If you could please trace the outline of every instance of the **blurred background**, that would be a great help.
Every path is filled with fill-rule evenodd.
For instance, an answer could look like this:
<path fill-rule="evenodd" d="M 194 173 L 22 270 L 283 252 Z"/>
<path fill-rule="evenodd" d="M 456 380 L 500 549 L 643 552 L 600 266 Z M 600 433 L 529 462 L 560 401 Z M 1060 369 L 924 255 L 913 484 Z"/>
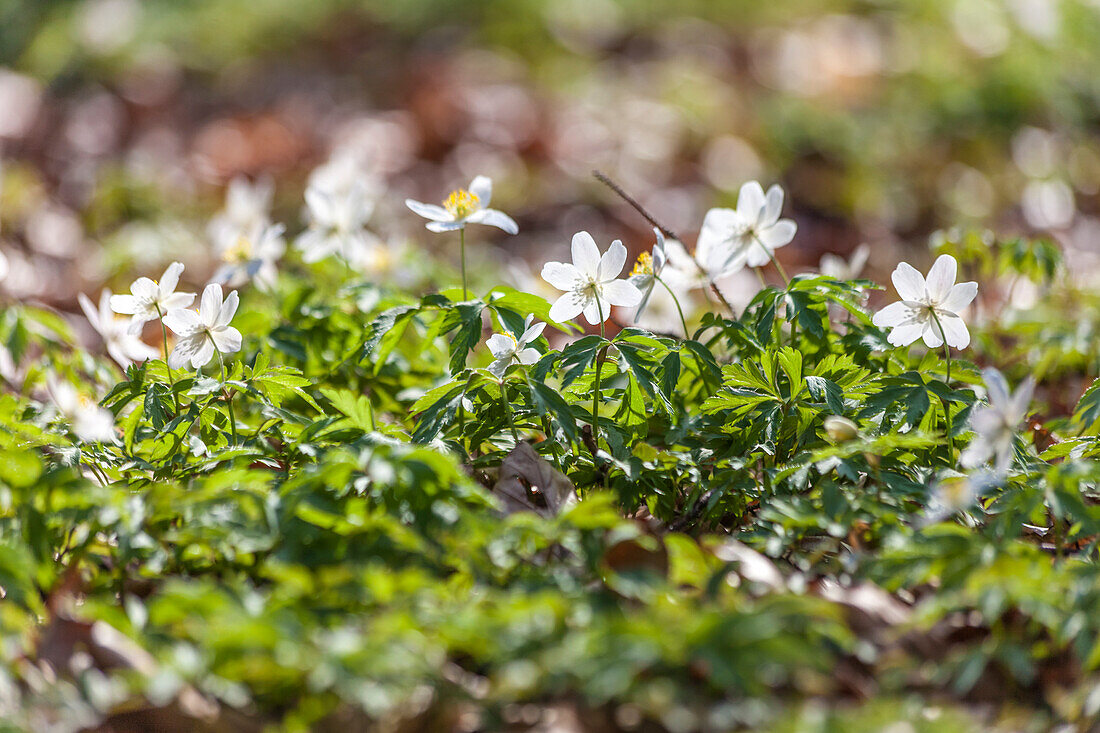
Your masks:
<path fill-rule="evenodd" d="M 335 155 L 354 158 L 383 185 L 370 227 L 385 241 L 455 256 L 453 237 L 428 234 L 403 199 L 438 201 L 479 173 L 495 179 L 494 205 L 519 221 L 519 237 L 477 227 L 474 263 L 505 262 L 517 287 L 545 260 L 566 258 L 571 233 L 589 229 L 602 246 L 620 236 L 635 253 L 653 242 L 648 224 L 590 176 L 593 167 L 606 171 L 691 247 L 708 207 L 733 204 L 742 182 L 781 183 L 800 233 L 780 254 L 789 270 L 816 268 L 825 253 L 846 255 L 865 242 L 871 251 L 867 275 L 883 281 L 901 256 L 926 266 L 929 235 L 952 226 L 1049 235 L 1064 245 L 1076 272 L 1095 270 L 1100 243 L 1100 0 L 791 0 L 773 3 L 726 0 L 482 0 L 473 2 L 312 0 L 0 0 L 0 249 L 7 257 L 6 296 L 74 310 L 75 293 L 96 291 L 105 281 L 122 290 L 134 274 L 158 275 L 167 261 L 182 258 L 195 282 L 219 263 L 207 236 L 207 222 L 224 204 L 226 182 L 238 175 L 274 181 L 274 220 L 287 223 L 290 238 L 302 228 L 302 194 L 310 171 Z M 401 279 L 408 265 L 377 266 L 374 277 Z"/>

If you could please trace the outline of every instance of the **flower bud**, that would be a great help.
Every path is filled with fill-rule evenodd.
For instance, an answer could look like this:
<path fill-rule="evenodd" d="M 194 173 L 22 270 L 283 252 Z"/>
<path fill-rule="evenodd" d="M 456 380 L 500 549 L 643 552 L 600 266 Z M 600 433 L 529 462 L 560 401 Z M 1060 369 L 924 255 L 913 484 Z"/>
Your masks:
<path fill-rule="evenodd" d="M 858 426 L 850 419 L 840 416 L 831 415 L 824 419 L 824 427 L 829 438 L 836 443 L 846 442 L 857 438 L 859 434 Z"/>

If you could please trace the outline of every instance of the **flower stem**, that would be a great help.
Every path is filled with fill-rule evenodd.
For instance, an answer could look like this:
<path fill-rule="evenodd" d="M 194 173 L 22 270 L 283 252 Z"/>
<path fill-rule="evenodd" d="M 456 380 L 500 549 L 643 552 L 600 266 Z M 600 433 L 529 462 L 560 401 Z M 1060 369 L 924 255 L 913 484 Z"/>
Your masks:
<path fill-rule="evenodd" d="M 950 347 L 946 341 L 946 336 L 939 319 L 934 309 L 928 309 L 936 325 L 939 335 L 943 341 L 943 345 L 946 367 L 945 385 L 950 389 L 951 373 L 951 358 Z M 952 432 L 952 421 L 949 403 L 945 397 L 941 397 L 941 402 L 945 413 L 946 429 L 946 435 L 948 443 L 949 453 L 949 465 L 954 465 L 954 452 Z"/>
<path fill-rule="evenodd" d="M 754 235 L 753 238 L 764 250 L 784 281 L 785 287 L 789 288 L 790 282 L 789 277 L 775 256 L 773 251 L 769 248 L 760 240 L 758 236 Z"/>
<path fill-rule="evenodd" d="M 238 444 L 238 439 L 235 416 L 232 404 L 232 394 L 229 392 L 227 384 L 227 372 L 222 354 L 215 344 L 215 352 L 217 353 L 222 374 L 223 390 L 226 400 L 232 438 L 234 445 Z"/>
<path fill-rule="evenodd" d="M 594 444 L 598 447 L 599 439 L 598 410 L 599 412 L 602 369 L 602 364 L 604 352 L 604 347 L 601 347 L 596 356 L 596 369 L 593 395 L 592 418 L 592 423 Z M 606 340 L 604 320 L 604 316 L 601 302 L 598 295 L 594 295 L 598 311 L 600 323 L 600 331 L 601 339 Z M 595 461 L 595 454 L 593 458 Z"/>
<path fill-rule="evenodd" d="M 690 333 L 687 326 L 685 317 L 679 300 L 674 292 L 668 284 L 664 280 L 657 276 L 654 276 L 657 282 L 658 282 L 665 288 L 672 298 L 676 306 L 685 334 L 685 338 L 690 339 Z"/>
<path fill-rule="evenodd" d="M 460 232 L 460 247 L 461 269 L 463 288 L 463 299 L 464 301 L 468 299 L 468 294 L 466 268 L 465 247 L 465 229 L 463 228 L 459 230 Z"/>
<path fill-rule="evenodd" d="M 176 413 L 178 414 L 180 409 L 178 397 L 174 391 L 174 382 L 171 368 L 168 362 L 169 355 L 167 333 L 167 329 L 163 321 L 163 314 L 158 304 L 154 304 L 158 315 L 159 324 L 161 325 L 165 365 L 167 377 L 172 395 Z"/>
<path fill-rule="evenodd" d="M 501 389 L 501 404 L 507 418 L 511 433 L 514 441 L 514 445 L 518 446 L 519 438 L 515 425 L 514 420 L 510 406 L 507 400 L 507 386 L 506 381 L 502 379 L 500 383 Z"/>

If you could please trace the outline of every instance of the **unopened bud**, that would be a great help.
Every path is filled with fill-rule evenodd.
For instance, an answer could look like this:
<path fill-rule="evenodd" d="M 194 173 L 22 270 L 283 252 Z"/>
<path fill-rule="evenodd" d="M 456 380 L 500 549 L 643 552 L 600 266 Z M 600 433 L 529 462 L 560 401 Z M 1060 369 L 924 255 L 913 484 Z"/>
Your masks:
<path fill-rule="evenodd" d="M 824 419 L 824 427 L 829 438 L 834 442 L 838 443 L 850 441 L 858 437 L 859 433 L 858 426 L 850 419 L 840 416 L 829 416 Z"/>

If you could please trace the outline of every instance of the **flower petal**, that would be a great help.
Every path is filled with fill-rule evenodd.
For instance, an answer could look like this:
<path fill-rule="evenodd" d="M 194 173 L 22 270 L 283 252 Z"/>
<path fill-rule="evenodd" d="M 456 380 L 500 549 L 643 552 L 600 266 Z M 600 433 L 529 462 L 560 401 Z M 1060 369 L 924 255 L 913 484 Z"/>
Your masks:
<path fill-rule="evenodd" d="M 957 314 L 957 313 L 967 307 L 974 299 L 978 290 L 978 286 L 976 282 L 971 281 L 954 285 L 950 290 L 947 296 L 937 308 Z"/>
<path fill-rule="evenodd" d="M 175 261 L 168 266 L 162 276 L 159 282 L 159 295 L 162 296 L 172 293 L 178 285 L 180 276 L 184 270 L 184 266 L 182 262 Z"/>
<path fill-rule="evenodd" d="M 758 224 L 761 220 L 765 209 L 766 199 L 763 189 L 760 183 L 756 181 L 750 181 L 742 185 L 739 194 L 737 204 L 737 211 L 743 219 L 752 225 Z"/>
<path fill-rule="evenodd" d="M 581 312 L 589 299 L 574 291 L 570 291 L 565 293 L 557 299 L 551 308 L 548 315 L 551 320 L 557 323 L 563 323 L 571 320 L 577 317 Z"/>
<path fill-rule="evenodd" d="M 626 307 L 632 307 L 636 306 L 641 302 L 642 294 L 640 290 L 633 284 L 626 280 L 616 280 L 604 284 L 603 289 L 603 299 L 610 305 Z M 605 311 L 611 310 L 605 307 Z"/>
<path fill-rule="evenodd" d="M 958 349 L 964 349 L 970 344 L 970 335 L 965 323 L 960 317 L 948 315 L 940 313 L 938 316 L 944 332 L 944 339 L 948 345 Z"/>
<path fill-rule="evenodd" d="M 234 353 L 240 350 L 243 341 L 242 334 L 235 328 L 230 326 L 224 328 L 212 330 L 210 335 L 215 347 L 223 354 L 227 354 Z"/>
<path fill-rule="evenodd" d="M 526 348 L 516 353 L 515 357 L 519 363 L 526 365 L 534 364 L 541 358 L 541 354 L 537 349 L 531 348 Z"/>
<path fill-rule="evenodd" d="M 906 322 L 892 329 L 888 337 L 888 342 L 895 346 L 908 346 L 921 337 L 924 328 L 924 324 L 919 322 Z"/>
<path fill-rule="evenodd" d="M 797 231 L 797 225 L 793 220 L 787 219 L 783 219 L 778 221 L 773 225 L 759 231 L 757 236 L 764 245 L 773 250 L 784 246 L 792 241 Z"/>
<path fill-rule="evenodd" d="M 571 251 L 573 263 L 582 276 L 589 277 L 595 279 L 598 275 L 601 260 L 601 256 L 597 246 L 591 235 L 584 230 L 573 235 L 571 245 Z"/>
<path fill-rule="evenodd" d="M 945 254 L 938 257 L 929 271 L 926 281 L 926 285 L 932 304 L 942 304 L 948 297 L 955 283 L 957 272 L 957 262 L 954 257 Z"/>
<path fill-rule="evenodd" d="M 627 256 L 627 250 L 620 240 L 614 240 L 607 251 L 603 255 L 600 259 L 597 271 L 597 282 L 607 282 L 612 280 L 620 274 L 626 262 Z"/>
<path fill-rule="evenodd" d="M 899 295 L 903 300 L 920 301 L 925 298 L 925 279 L 918 271 L 906 262 L 901 262 L 894 271 L 891 276 L 892 281 Z"/>
<path fill-rule="evenodd" d="M 777 221 L 781 213 L 784 199 L 784 190 L 777 184 L 773 184 L 767 191 L 763 215 L 761 223 L 766 226 Z"/>
<path fill-rule="evenodd" d="M 103 329 L 100 322 L 99 314 L 91 300 L 83 293 L 78 293 L 78 302 L 86 317 L 98 334 L 103 335 Z"/>
<path fill-rule="evenodd" d="M 479 175 L 472 180 L 469 186 L 468 191 L 478 197 L 478 206 L 483 209 L 488 207 L 490 203 L 492 194 L 492 183 L 490 178 Z"/>
<path fill-rule="evenodd" d="M 874 326 L 881 328 L 889 328 L 898 326 L 908 321 L 913 319 L 913 314 L 912 309 L 902 302 L 896 302 L 888 305 L 873 315 L 872 322 Z"/>
<path fill-rule="evenodd" d="M 138 300 L 132 295 L 124 294 L 112 295 L 110 301 L 110 307 L 114 312 L 125 315 L 132 315 L 138 311 Z"/>
<path fill-rule="evenodd" d="M 921 336 L 926 346 L 933 349 L 940 347 L 943 343 L 943 338 L 938 325 L 933 319 L 929 319 L 923 325 Z"/>
<path fill-rule="evenodd" d="M 202 323 L 208 327 L 213 326 L 216 322 L 220 314 L 222 303 L 222 290 L 220 284 L 212 283 L 206 286 L 202 294 L 199 309 L 199 315 Z"/>
<path fill-rule="evenodd" d="M 163 322 L 166 326 L 179 336 L 184 336 L 203 325 L 198 314 L 194 310 L 186 309 L 177 309 L 169 312 L 164 318 Z"/>
<path fill-rule="evenodd" d="M 466 220 L 467 222 L 493 226 L 513 235 L 518 234 L 518 225 L 510 216 L 498 210 L 492 209 L 482 209 L 471 214 Z"/>
<path fill-rule="evenodd" d="M 531 325 L 527 328 L 519 338 L 519 342 L 525 345 L 533 342 L 541 336 L 546 325 L 545 321 Z"/>
<path fill-rule="evenodd" d="M 441 206 L 416 201 L 412 199 L 405 199 L 405 205 L 416 214 L 433 221 L 453 221 L 454 217 Z"/>
<path fill-rule="evenodd" d="M 986 386 L 990 404 L 1002 412 L 1008 409 L 1011 404 L 1011 392 L 1006 380 L 1000 371 L 993 367 L 986 367 L 981 373 Z"/>
<path fill-rule="evenodd" d="M 190 357 L 191 366 L 198 369 L 204 366 L 213 358 L 215 350 L 215 346 L 213 342 L 207 334 L 202 334 L 201 338 L 194 338 L 197 347 Z"/>
<path fill-rule="evenodd" d="M 233 291 L 226 297 L 224 302 L 221 306 L 217 320 L 213 324 L 215 328 L 223 328 L 229 325 L 237 310 L 239 305 L 239 297 L 237 292 Z"/>
<path fill-rule="evenodd" d="M 442 222 L 435 221 L 427 223 L 426 228 L 430 231 L 438 233 L 458 230 L 463 229 L 465 225 L 465 221 L 452 221 Z"/>
<path fill-rule="evenodd" d="M 580 278 L 580 274 L 575 266 L 567 263 L 555 262 L 546 262 L 541 272 L 541 277 L 552 286 L 560 290 L 567 291 L 573 290 L 577 282 Z"/>
<path fill-rule="evenodd" d="M 515 352 L 515 343 L 507 336 L 503 334 L 494 334 L 486 340 L 486 345 L 492 355 L 497 359 L 501 359 L 510 358 Z"/>

